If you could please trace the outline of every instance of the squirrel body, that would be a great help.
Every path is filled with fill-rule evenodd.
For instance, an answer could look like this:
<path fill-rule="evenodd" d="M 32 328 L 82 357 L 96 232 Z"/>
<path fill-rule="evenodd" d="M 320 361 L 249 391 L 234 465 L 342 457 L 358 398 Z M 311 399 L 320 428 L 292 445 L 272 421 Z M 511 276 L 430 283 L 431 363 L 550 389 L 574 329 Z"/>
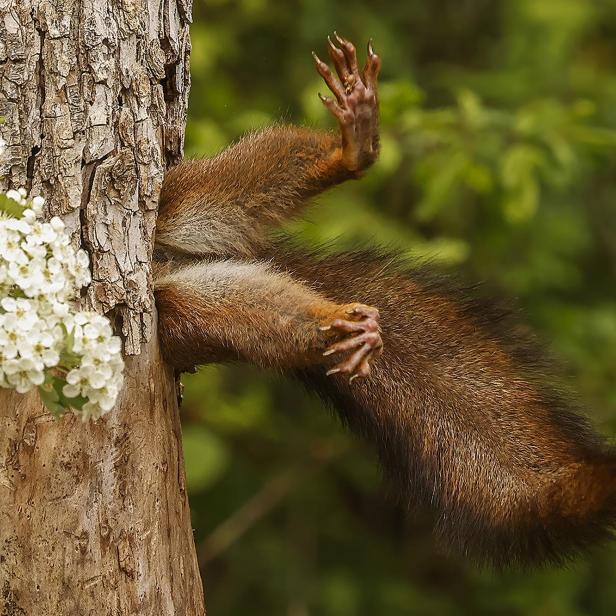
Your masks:
<path fill-rule="evenodd" d="M 392 255 L 363 251 L 327 256 L 308 253 L 268 238 L 269 229 L 299 212 L 309 198 L 335 184 L 357 177 L 376 160 L 379 148 L 377 83 L 380 61 L 369 44 L 365 69 L 358 71 L 355 47 L 341 36 L 327 47 L 338 77 L 315 55 L 316 67 L 336 98 L 320 97 L 339 122 L 341 135 L 279 125 L 248 136 L 212 159 L 184 162 L 169 171 L 162 188 L 156 243 L 168 260 L 156 275 L 155 286 L 161 344 L 166 359 L 180 371 L 200 364 L 241 360 L 296 376 L 334 405 L 345 425 L 376 444 L 385 471 L 395 480 L 403 501 L 434 510 L 437 530 L 448 546 L 481 561 L 499 565 L 556 562 L 609 535 L 616 519 L 616 452 L 571 406 L 553 384 L 533 341 L 501 311 L 475 298 L 473 292 L 421 268 L 410 268 Z"/>

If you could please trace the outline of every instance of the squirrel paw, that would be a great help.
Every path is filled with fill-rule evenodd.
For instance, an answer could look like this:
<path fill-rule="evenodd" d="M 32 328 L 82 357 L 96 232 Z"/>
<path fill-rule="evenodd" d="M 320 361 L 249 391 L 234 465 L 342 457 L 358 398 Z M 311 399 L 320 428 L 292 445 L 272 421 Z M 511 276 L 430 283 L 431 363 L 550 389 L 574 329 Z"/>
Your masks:
<path fill-rule="evenodd" d="M 338 46 L 328 37 L 328 52 L 336 70 L 338 77 L 334 75 L 328 66 L 313 52 L 316 68 L 337 100 L 318 94 L 323 103 L 337 119 L 342 132 L 342 161 L 347 170 L 359 172 L 367 168 L 376 160 L 379 150 L 377 81 L 381 60 L 374 52 L 371 41 L 368 45 L 366 65 L 360 75 L 358 67 L 356 49 L 351 42 L 334 33 Z"/>
<path fill-rule="evenodd" d="M 340 373 L 350 374 L 349 383 L 359 377 L 365 378 L 369 376 L 371 369 L 370 363 L 382 354 L 383 346 L 378 323 L 379 315 L 378 309 L 361 304 L 354 304 L 344 309 L 344 314 L 348 315 L 348 319 L 336 319 L 329 325 L 320 328 L 324 331 L 335 330 L 342 338 L 327 348 L 323 355 L 327 356 L 337 353 L 344 353 L 351 352 L 350 356 L 326 372 L 328 376 Z"/>

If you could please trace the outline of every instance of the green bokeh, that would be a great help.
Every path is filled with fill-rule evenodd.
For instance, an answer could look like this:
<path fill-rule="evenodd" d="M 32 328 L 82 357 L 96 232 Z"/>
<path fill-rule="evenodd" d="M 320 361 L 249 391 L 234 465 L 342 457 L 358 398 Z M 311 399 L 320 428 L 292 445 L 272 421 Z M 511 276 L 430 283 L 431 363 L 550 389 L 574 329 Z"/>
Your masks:
<path fill-rule="evenodd" d="M 365 179 L 324 194 L 305 219 L 288 227 L 309 244 L 337 240 L 340 247 L 373 241 L 448 265 L 514 298 L 553 351 L 597 426 L 606 433 L 616 434 L 616 0 L 389 0 L 332 2 L 323 0 L 198 0 L 193 28 L 192 91 L 186 149 L 189 156 L 213 154 L 245 131 L 279 120 L 332 127 L 316 95 L 323 87 L 311 65 L 310 50 L 325 54 L 324 37 L 335 28 L 359 43 L 371 36 L 383 60 L 381 95 L 383 147 L 382 159 Z M 218 553 L 203 562 L 208 609 L 212 615 L 373 616 L 488 614 L 546 616 L 616 614 L 616 545 L 606 545 L 562 569 L 494 574 L 440 553 L 423 517 L 409 518 L 386 495 L 371 448 L 345 435 L 329 411 L 295 384 L 243 367 L 210 367 L 185 379 L 184 425 L 187 468 L 196 539 L 205 555 L 214 543 Z"/>

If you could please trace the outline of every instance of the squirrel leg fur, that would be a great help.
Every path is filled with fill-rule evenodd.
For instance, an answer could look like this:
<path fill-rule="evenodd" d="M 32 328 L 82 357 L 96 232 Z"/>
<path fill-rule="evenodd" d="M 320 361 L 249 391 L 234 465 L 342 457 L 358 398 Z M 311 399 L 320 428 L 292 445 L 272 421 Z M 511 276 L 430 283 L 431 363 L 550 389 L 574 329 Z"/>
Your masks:
<path fill-rule="evenodd" d="M 199 256 L 249 256 L 264 245 L 269 228 L 297 214 L 307 199 L 340 182 L 359 177 L 377 158 L 379 149 L 377 83 L 380 60 L 370 47 L 365 68 L 361 76 L 358 69 L 355 48 L 342 38 L 344 52 L 330 43 L 330 54 L 345 88 L 324 63 L 315 56 L 317 69 L 333 92 L 336 100 L 322 97 L 324 104 L 336 118 L 340 129 L 340 134 L 287 126 L 275 126 L 247 136 L 212 159 L 186 161 L 171 169 L 167 174 L 162 188 L 156 238 L 157 246 L 170 252 Z"/>
<path fill-rule="evenodd" d="M 376 309 L 359 304 L 338 304 L 327 300 L 314 291 L 275 269 L 268 263 L 227 260 L 197 263 L 177 268 L 158 278 L 155 285 L 161 343 L 164 355 L 170 363 L 180 370 L 215 361 L 244 360 L 259 366 L 284 370 L 317 365 L 329 374 L 343 374 L 352 380 L 359 376 L 366 377 L 370 372 L 370 362 L 380 355 L 382 347 Z"/>

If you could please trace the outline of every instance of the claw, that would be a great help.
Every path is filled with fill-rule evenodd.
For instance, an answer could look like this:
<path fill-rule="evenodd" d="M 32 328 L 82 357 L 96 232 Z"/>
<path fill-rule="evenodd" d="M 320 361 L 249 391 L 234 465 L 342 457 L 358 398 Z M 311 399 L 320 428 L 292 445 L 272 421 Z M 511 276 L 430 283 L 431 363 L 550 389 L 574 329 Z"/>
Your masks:
<path fill-rule="evenodd" d="M 354 75 L 358 76 L 357 71 L 357 65 L 356 50 L 354 45 L 350 41 L 339 35 L 334 30 L 334 35 L 336 39 L 341 46 L 349 69 Z"/>
<path fill-rule="evenodd" d="M 326 350 L 323 354 L 324 357 L 335 353 L 347 351 L 366 345 L 368 345 L 370 349 L 377 349 L 381 344 L 379 333 L 372 330 L 374 328 L 367 328 L 364 332 L 335 343 Z"/>
<path fill-rule="evenodd" d="M 319 58 L 315 52 L 312 53 L 317 70 L 340 104 L 344 99 L 344 90 L 337 77 L 333 74 L 328 65 Z M 325 100 L 321 97 L 322 101 L 327 104 Z M 335 112 L 335 109 L 331 110 Z"/>
<path fill-rule="evenodd" d="M 339 104 L 331 98 L 323 96 L 319 92 L 319 97 L 321 101 L 328 109 L 338 120 L 339 122 L 343 122 L 343 111 Z"/>
<path fill-rule="evenodd" d="M 336 46 L 331 39 L 331 38 L 328 34 L 327 39 L 328 43 L 330 48 L 336 52 L 342 53 L 340 49 L 337 47 Z"/>
<path fill-rule="evenodd" d="M 340 44 L 344 46 L 349 42 L 343 37 L 341 37 L 334 29 L 334 32 L 333 33 L 339 43 Z"/>
<path fill-rule="evenodd" d="M 369 359 L 377 357 L 382 353 L 379 352 L 363 359 L 357 371 L 357 375 L 363 378 L 367 378 L 370 374 L 371 370 L 371 365 L 370 367 Z M 380 350 L 382 352 L 382 346 Z"/>
<path fill-rule="evenodd" d="M 346 85 L 350 75 L 349 70 L 348 63 L 345 52 L 337 47 L 333 42 L 329 36 L 328 39 L 328 53 L 334 65 L 335 69 L 342 84 Z"/>
<path fill-rule="evenodd" d="M 368 53 L 364 69 L 363 70 L 363 82 L 376 93 L 377 89 L 377 80 L 381 65 L 381 59 L 375 52 L 372 43 L 372 39 L 369 40 L 368 47 Z"/>
<path fill-rule="evenodd" d="M 378 319 L 379 317 L 379 313 L 378 309 L 367 306 L 361 305 L 359 306 L 355 306 L 345 311 L 346 314 L 350 314 L 359 315 L 371 318 Z"/>
<path fill-rule="evenodd" d="M 356 304 L 343 308 L 343 314 L 350 315 L 350 319 L 337 318 L 328 326 L 319 328 L 323 330 L 327 328 L 336 331 L 337 340 L 323 351 L 322 355 L 326 357 L 336 354 L 342 355 L 341 360 L 333 367 L 326 372 L 328 376 L 340 373 L 346 373 L 349 377 L 349 383 L 360 377 L 364 378 L 368 377 L 371 371 L 371 362 L 382 354 L 383 346 L 378 322 L 379 314 L 378 309 L 361 304 Z M 359 317 L 354 320 L 352 316 Z"/>
<path fill-rule="evenodd" d="M 317 70 L 335 98 L 330 98 L 319 94 L 320 99 L 337 121 L 341 132 L 342 142 L 342 165 L 351 172 L 358 173 L 369 167 L 377 159 L 379 150 L 378 127 L 378 107 L 377 84 L 381 63 L 380 58 L 374 52 L 371 39 L 368 43 L 368 53 L 366 63 L 361 71 L 358 67 L 356 47 L 348 40 L 334 31 L 333 35 L 327 37 L 327 51 L 331 61 L 330 65 L 322 61 L 315 52 L 312 53 Z"/>
<path fill-rule="evenodd" d="M 361 305 L 353 308 L 353 313 L 370 319 L 377 320 L 381 317 L 378 309 L 370 306 Z"/>
<path fill-rule="evenodd" d="M 347 60 L 351 60 L 353 55 L 355 52 L 355 45 L 348 40 L 341 36 L 334 30 L 334 35 L 345 53 L 345 56 L 347 53 Z"/>

